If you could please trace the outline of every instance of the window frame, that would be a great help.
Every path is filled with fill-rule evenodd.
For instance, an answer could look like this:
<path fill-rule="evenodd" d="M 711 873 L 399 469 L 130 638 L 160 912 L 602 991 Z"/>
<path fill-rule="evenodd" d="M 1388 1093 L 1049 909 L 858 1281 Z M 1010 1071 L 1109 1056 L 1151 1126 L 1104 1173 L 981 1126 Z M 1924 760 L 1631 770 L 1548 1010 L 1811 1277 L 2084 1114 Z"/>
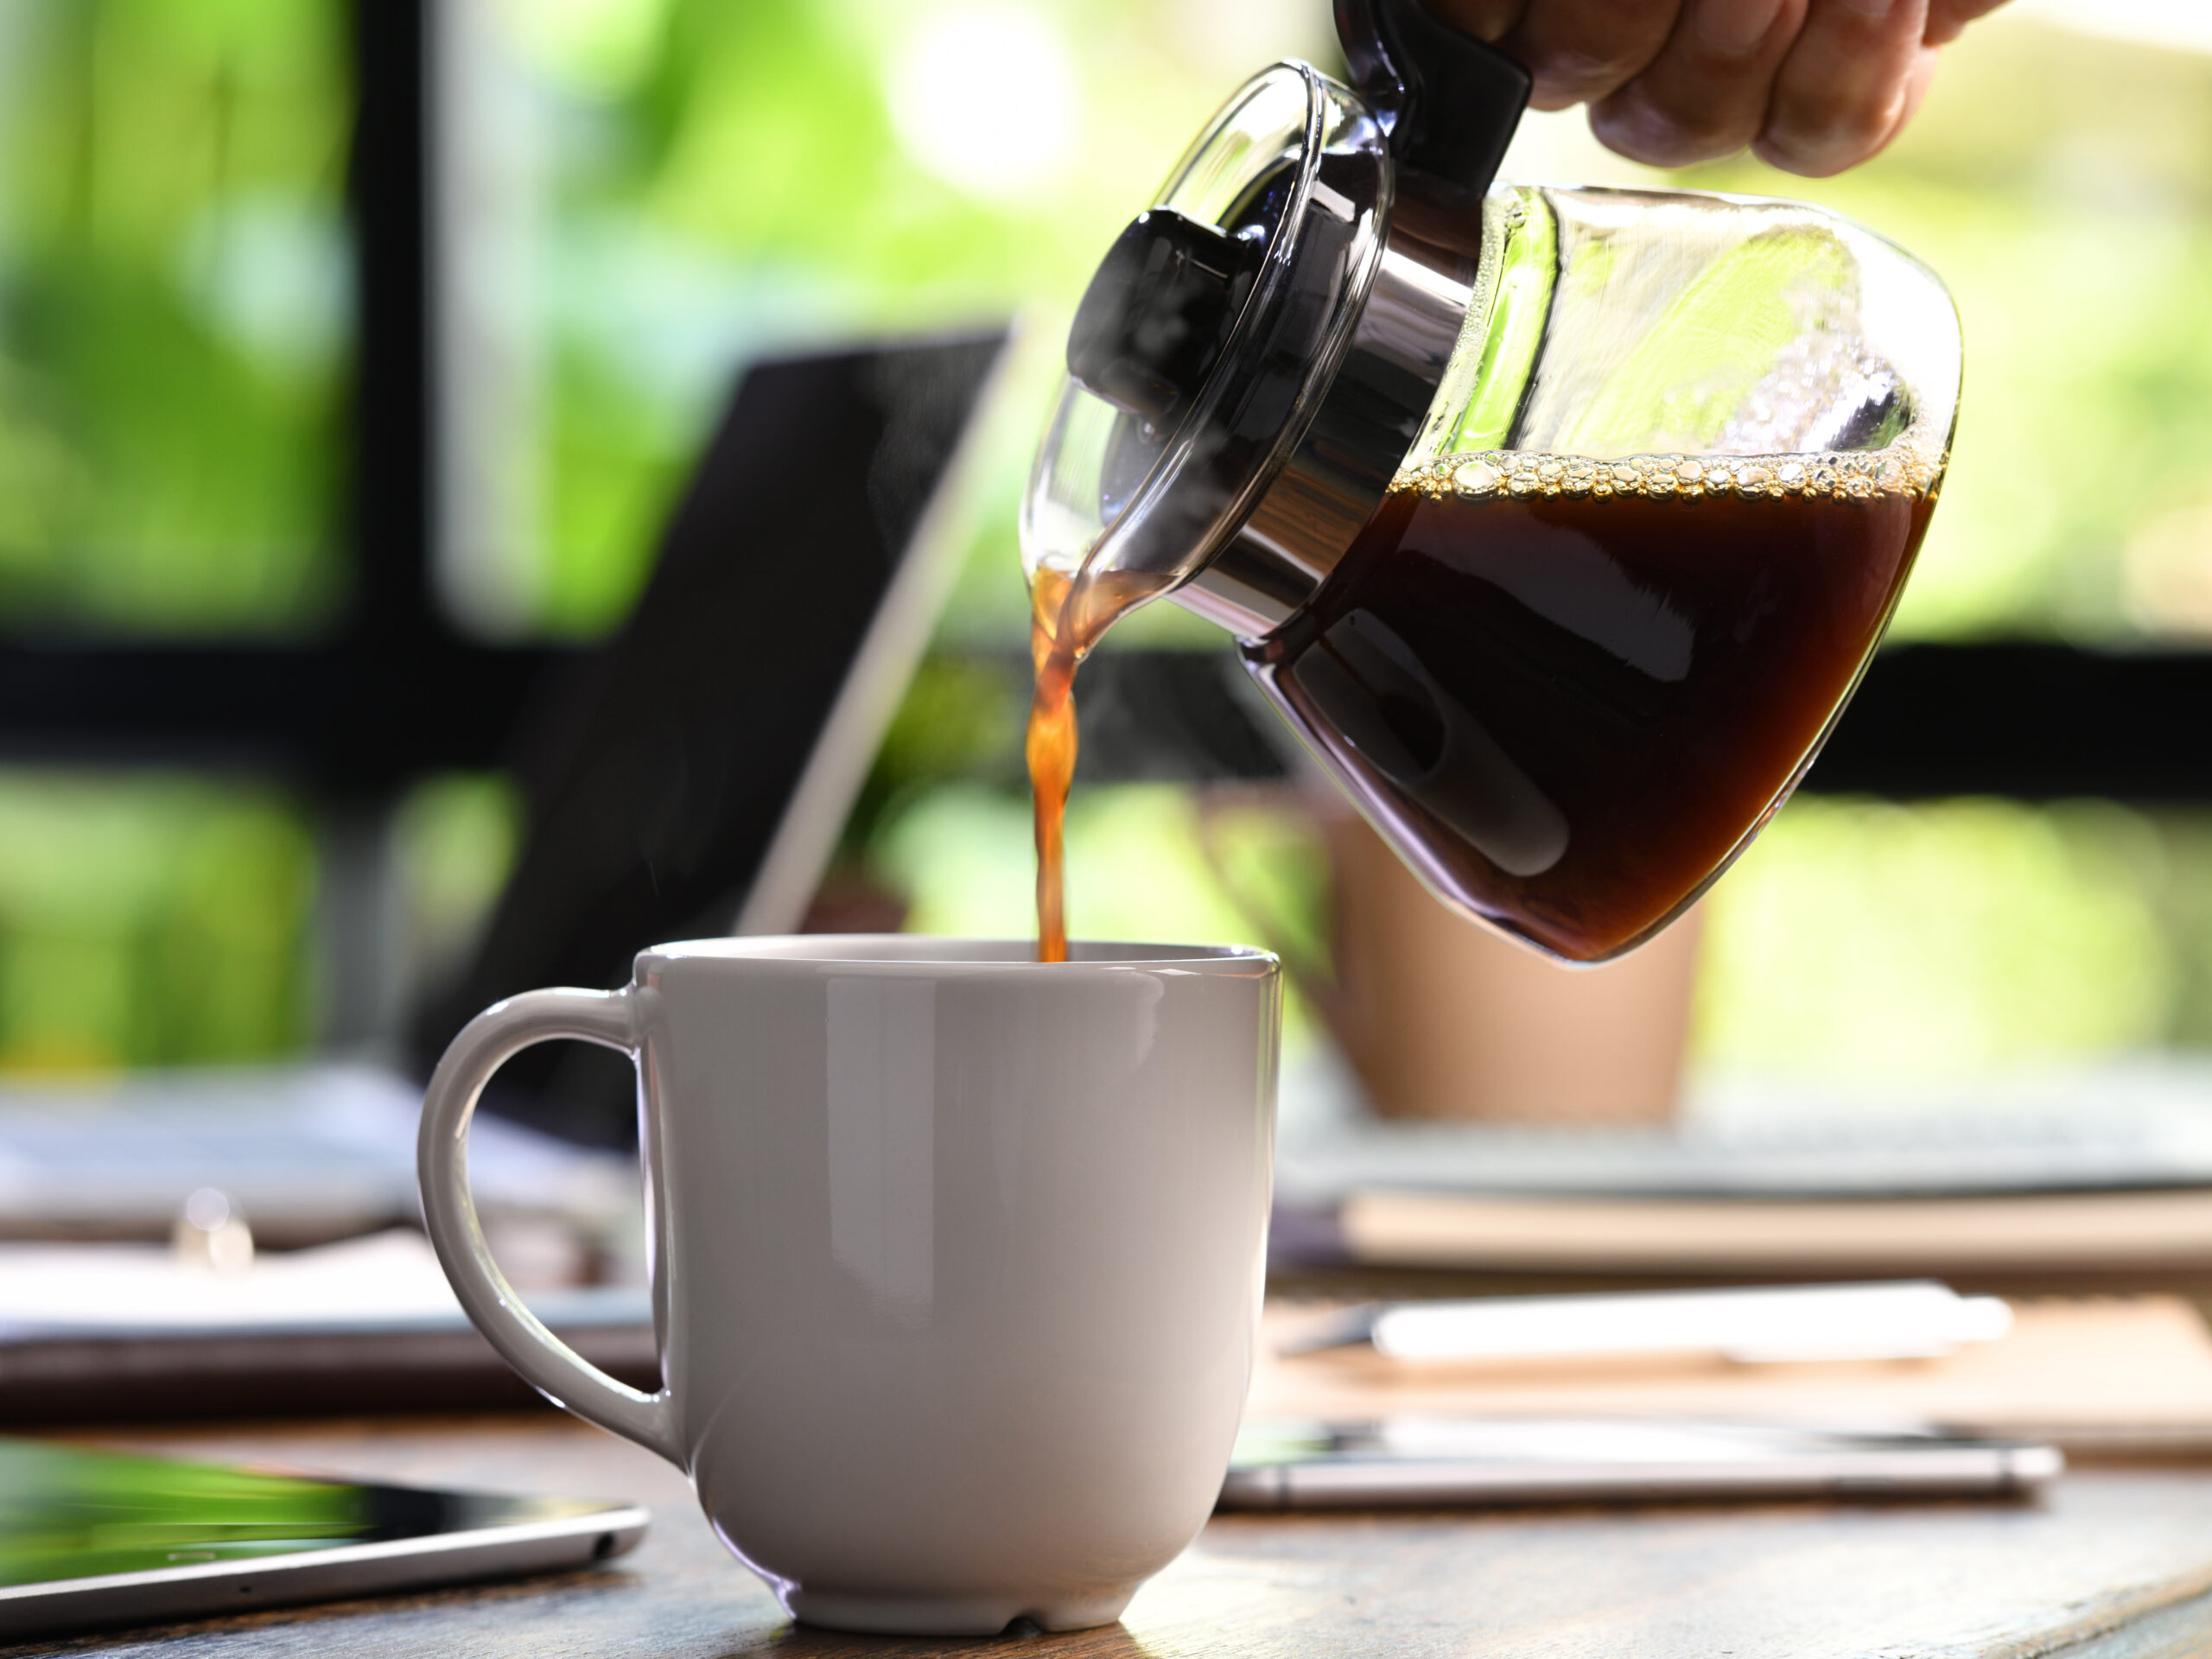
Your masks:
<path fill-rule="evenodd" d="M 437 427 L 429 355 L 433 313 L 428 29 L 433 0 L 351 0 L 349 22 L 355 110 L 346 178 L 357 301 L 346 532 L 350 587 L 341 620 L 321 639 L 287 644 L 91 644 L 22 637 L 0 639 L 0 753 L 16 761 L 202 766 L 275 773 L 320 799 L 382 800 L 429 772 L 490 767 L 507 758 L 517 721 L 546 675 L 582 654 L 570 648 L 491 645 L 462 635 L 441 612 L 432 588 Z"/>

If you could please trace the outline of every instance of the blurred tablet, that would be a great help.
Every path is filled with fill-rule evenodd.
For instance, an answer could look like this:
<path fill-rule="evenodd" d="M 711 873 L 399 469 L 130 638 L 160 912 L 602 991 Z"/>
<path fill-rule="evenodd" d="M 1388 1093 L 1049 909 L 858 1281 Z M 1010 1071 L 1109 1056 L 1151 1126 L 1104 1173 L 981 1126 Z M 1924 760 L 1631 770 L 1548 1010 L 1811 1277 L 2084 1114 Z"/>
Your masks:
<path fill-rule="evenodd" d="M 26 1440 L 0 1440 L 0 1643 L 73 1630 L 203 1617 L 535 1572 L 577 1568 L 628 1552 L 640 1541 L 650 1517 L 639 1507 L 558 1497 L 492 1496 L 331 1480 L 264 1468 L 181 1462 Z"/>
<path fill-rule="evenodd" d="M 2063 1470 L 2063 1454 L 2046 1444 L 1928 1432 L 1857 1433 L 1768 1425 L 1659 1420 L 1524 1420 L 1407 1414 L 1368 1422 L 1325 1423 L 1249 1419 L 1242 1432 L 1218 1507 L 1240 1510 L 1394 1507 L 1655 1500 L 2020 1496 L 2038 1489 Z"/>

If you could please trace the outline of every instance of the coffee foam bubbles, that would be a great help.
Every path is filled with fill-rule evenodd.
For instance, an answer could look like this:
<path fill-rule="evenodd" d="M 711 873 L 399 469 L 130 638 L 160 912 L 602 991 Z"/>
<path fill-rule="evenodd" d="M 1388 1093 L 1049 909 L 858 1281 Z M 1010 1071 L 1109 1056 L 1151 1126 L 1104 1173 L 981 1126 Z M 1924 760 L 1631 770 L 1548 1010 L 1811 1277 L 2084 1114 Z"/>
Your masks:
<path fill-rule="evenodd" d="M 1717 496 L 1741 499 L 1868 499 L 1882 495 L 1918 497 L 1932 493 L 1942 474 L 1942 458 L 1929 460 L 1894 447 L 1874 454 L 1825 452 L 1741 456 L 1634 455 L 1609 460 L 1536 452 L 1490 451 L 1452 454 L 1397 476 L 1390 491 L 1465 499 L 1600 499 L 1613 496 L 1690 500 Z"/>

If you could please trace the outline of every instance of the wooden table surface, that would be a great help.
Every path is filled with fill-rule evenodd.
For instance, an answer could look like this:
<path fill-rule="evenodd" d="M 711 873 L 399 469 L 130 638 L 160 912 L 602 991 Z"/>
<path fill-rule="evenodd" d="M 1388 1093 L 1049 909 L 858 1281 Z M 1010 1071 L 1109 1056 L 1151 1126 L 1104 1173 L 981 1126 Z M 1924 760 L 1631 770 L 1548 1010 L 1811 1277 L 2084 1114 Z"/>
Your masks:
<path fill-rule="evenodd" d="M 653 1531 L 633 1555 L 594 1571 L 4 1649 L 188 1658 L 298 1655 L 686 1656 L 1005 1654 L 1192 1657 L 1479 1655 L 1484 1659 L 1906 1659 L 1912 1656 L 2147 1659 L 2212 1652 L 2212 1470 L 2089 1469 L 2071 1474 L 2040 1504 L 1698 1505 L 1471 1513 L 1223 1517 L 1135 1600 L 1122 1624 L 1096 1632 L 973 1643 L 855 1637 L 792 1627 L 759 1583 L 723 1553 L 693 1506 L 683 1478 L 640 1450 L 547 1412 L 504 1415 L 82 1432 L 67 1439 L 188 1455 L 277 1460 L 335 1474 L 638 1499 L 654 1510 Z"/>

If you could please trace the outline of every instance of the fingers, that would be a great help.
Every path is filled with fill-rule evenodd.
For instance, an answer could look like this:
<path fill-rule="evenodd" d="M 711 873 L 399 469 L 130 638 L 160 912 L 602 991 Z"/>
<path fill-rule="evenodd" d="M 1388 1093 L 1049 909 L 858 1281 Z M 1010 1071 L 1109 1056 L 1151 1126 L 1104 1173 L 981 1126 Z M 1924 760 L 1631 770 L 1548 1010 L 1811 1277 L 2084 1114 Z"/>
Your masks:
<path fill-rule="evenodd" d="M 1580 102 L 1602 100 L 1643 69 L 1660 52 L 1672 31 L 1680 0 L 1532 0 L 1512 29 L 1497 42 L 1501 49 L 1529 67 L 1535 81 L 1530 105 L 1539 110 L 1561 110 Z"/>
<path fill-rule="evenodd" d="M 1749 145 L 1765 125 L 1773 80 L 1800 31 L 1808 0 L 1687 0 L 1672 32 L 1654 61 L 1616 92 L 1592 106 L 1591 126 L 1599 139 L 1616 152 L 1656 166 L 1681 166 L 1730 155 Z"/>
<path fill-rule="evenodd" d="M 1875 156 L 1904 128 L 1928 89 L 1935 67 L 1935 50 L 2005 0 L 1426 0 L 1438 16 L 1526 64 L 1534 78 L 1533 107 L 1550 111 L 1587 101 L 1596 136 L 1616 151 L 1650 164 L 1679 166 L 1728 155 L 1749 144 L 1761 158 L 1784 170 L 1815 177 L 1839 172 Z"/>
<path fill-rule="evenodd" d="M 1929 0 L 1809 0 L 1804 22 L 1775 76 L 1765 121 L 1752 147 L 1760 158 L 1787 171 L 1808 176 L 1827 176 L 1862 162 L 1882 149 L 1903 126 L 1932 73 L 1932 50 L 1923 48 Z"/>
<path fill-rule="evenodd" d="M 1990 14 L 2005 3 L 2006 0 L 1932 0 L 1923 39 L 1927 45 L 1937 48 L 1955 41 L 1967 24 Z"/>

